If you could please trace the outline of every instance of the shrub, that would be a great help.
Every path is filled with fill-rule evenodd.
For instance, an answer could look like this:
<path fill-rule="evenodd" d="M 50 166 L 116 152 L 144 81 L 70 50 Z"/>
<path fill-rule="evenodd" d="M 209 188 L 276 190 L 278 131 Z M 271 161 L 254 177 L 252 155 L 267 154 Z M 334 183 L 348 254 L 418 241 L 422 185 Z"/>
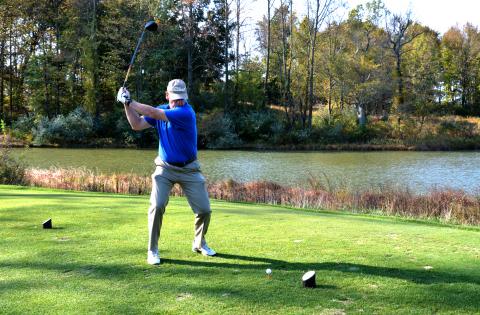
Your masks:
<path fill-rule="evenodd" d="M 22 115 L 13 123 L 12 130 L 13 135 L 17 138 L 25 140 L 31 140 L 32 129 L 34 128 L 35 124 L 35 116 L 33 115 Z"/>
<path fill-rule="evenodd" d="M 77 108 L 66 116 L 62 115 L 57 116 L 51 119 L 44 117 L 41 118 L 38 123 L 33 129 L 33 141 L 35 145 L 54 144 L 83 144 L 88 142 L 93 134 L 94 122 L 92 115 L 81 108 Z"/>
<path fill-rule="evenodd" d="M 198 146 L 201 148 L 217 149 L 230 148 L 238 147 L 242 143 L 238 136 L 234 131 L 233 123 L 230 117 L 226 116 L 220 111 L 215 111 L 215 112 L 208 114 L 197 115 L 198 123 Z"/>
<path fill-rule="evenodd" d="M 419 136 L 419 129 L 416 122 L 413 118 L 408 118 L 396 117 L 392 123 L 392 134 L 393 138 L 402 140 L 408 143 L 416 142 Z"/>
<path fill-rule="evenodd" d="M 115 128 L 117 131 L 118 138 L 125 144 L 129 145 L 133 145 L 139 142 L 140 141 L 141 133 L 136 131 L 132 129 L 128 122 L 126 118 L 124 119 L 119 119 L 116 124 Z"/>
<path fill-rule="evenodd" d="M 296 129 L 291 131 L 288 135 L 288 139 L 290 143 L 299 144 L 305 144 L 309 142 L 311 138 L 312 132 L 311 130 L 307 129 Z"/>
<path fill-rule="evenodd" d="M 333 143 L 350 142 L 356 138 L 355 134 L 358 128 L 356 121 L 356 117 L 353 112 L 341 113 L 334 113 L 330 116 L 328 116 L 328 112 L 324 111 L 314 121 L 314 131 L 313 138 L 324 143 Z"/>
<path fill-rule="evenodd" d="M 470 137 L 474 136 L 476 124 L 463 120 L 458 120 L 452 119 L 454 120 L 446 120 L 442 121 L 438 127 L 438 135 L 445 135 L 453 137 Z"/>
<path fill-rule="evenodd" d="M 238 133 L 241 139 L 248 142 L 252 142 L 258 140 L 269 141 L 274 133 L 274 127 L 278 130 L 284 129 L 278 125 L 279 121 L 276 117 L 275 113 L 267 111 L 250 111 L 242 115 L 236 122 Z"/>

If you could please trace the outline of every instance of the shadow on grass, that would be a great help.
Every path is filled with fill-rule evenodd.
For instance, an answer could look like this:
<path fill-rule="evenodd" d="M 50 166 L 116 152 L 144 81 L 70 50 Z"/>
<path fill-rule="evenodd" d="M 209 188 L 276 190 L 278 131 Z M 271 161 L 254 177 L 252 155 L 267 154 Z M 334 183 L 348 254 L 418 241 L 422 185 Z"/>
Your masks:
<path fill-rule="evenodd" d="M 238 270 L 262 270 L 267 267 L 279 271 L 296 271 L 303 272 L 309 270 L 322 271 L 332 271 L 346 273 L 354 275 L 362 276 L 366 275 L 384 277 L 409 281 L 418 284 L 447 284 L 460 283 L 476 285 L 480 285 L 480 277 L 474 275 L 456 274 L 432 270 L 392 268 L 388 267 L 374 266 L 344 262 L 291 262 L 267 258 L 236 255 L 219 253 L 216 257 L 205 258 L 212 261 L 198 260 L 192 257 L 192 260 L 186 260 L 162 258 L 162 265 L 176 265 L 207 268 L 224 268 Z M 113 265 L 103 263 L 92 265 L 87 264 L 83 265 L 75 262 L 61 263 L 48 262 L 43 260 L 36 261 L 0 261 L 0 268 L 19 268 L 56 270 L 62 272 L 66 270 L 72 270 L 93 269 L 92 276 L 100 278 L 130 273 L 134 268 L 145 269 L 139 266 L 123 265 L 119 264 Z M 233 262 L 228 262 L 228 260 L 250 262 L 246 264 Z M 152 266 L 143 266 L 147 268 Z"/>
<path fill-rule="evenodd" d="M 321 278 L 330 272 L 346 274 L 360 278 L 373 276 L 404 280 L 420 286 L 406 290 L 403 285 L 392 284 L 392 287 L 381 295 L 371 297 L 374 301 L 380 299 L 386 303 L 404 304 L 413 307 L 417 303 L 421 303 L 425 308 L 439 303 L 451 310 L 465 310 L 480 309 L 480 300 L 476 298 L 480 289 L 480 278 L 474 275 L 458 274 L 429 270 L 420 270 L 393 268 L 343 262 L 292 262 L 267 258 L 220 253 L 215 257 L 194 256 L 189 260 L 162 258 L 162 263 L 159 267 L 143 264 L 75 262 L 56 262 L 47 256 L 26 260 L 0 260 L 0 272 L 6 272 L 10 269 L 19 269 L 57 272 L 57 282 L 64 277 L 84 278 L 85 280 L 89 278 L 115 282 L 120 281 L 138 282 L 149 281 L 145 276 L 152 277 L 151 281 L 156 282 L 160 279 L 177 279 L 178 283 L 168 283 L 168 289 L 160 286 L 159 290 L 167 290 L 173 294 L 186 291 L 201 295 L 207 295 L 216 298 L 225 292 L 232 292 L 236 297 L 256 303 L 274 303 L 280 305 L 290 304 L 294 306 L 298 304 L 295 298 L 284 300 L 285 294 L 313 301 L 326 294 L 331 299 L 346 289 L 329 283 L 320 283 L 317 292 L 310 295 L 296 289 L 301 287 L 296 281 L 294 286 L 286 280 L 298 277 L 305 271 L 314 269 Z M 263 271 L 266 267 L 274 269 L 277 274 L 288 272 L 278 279 L 275 287 L 249 287 L 248 282 L 251 277 Z M 243 279 L 233 281 L 241 285 L 243 289 L 230 286 L 223 283 L 209 284 L 208 290 L 202 286 L 186 281 L 196 274 L 201 279 L 210 279 L 229 272 Z M 11 290 L 22 290 L 32 285 L 30 281 L 13 282 L 5 281 L 0 284 L 0 292 Z M 272 290 L 273 299 L 268 301 L 258 300 L 257 295 L 265 294 L 265 290 Z M 130 255 L 143 256 L 143 251 L 129 250 Z M 461 295 L 458 294 L 460 286 L 450 286 L 450 284 L 462 284 Z M 281 293 L 277 298 L 278 286 L 282 287 Z M 343 276 L 332 274 L 333 279 Z M 183 265 L 188 268 L 176 268 Z"/>
<path fill-rule="evenodd" d="M 471 275 L 452 274 L 444 272 L 429 270 L 419 270 L 372 266 L 360 264 L 328 262 L 314 263 L 299 263 L 265 258 L 224 254 L 218 253 L 218 258 L 252 262 L 256 264 L 242 264 L 215 262 L 193 261 L 169 259 L 162 259 L 162 263 L 166 263 L 199 267 L 233 268 L 238 269 L 255 269 L 269 267 L 276 270 L 291 271 L 324 270 L 331 271 L 335 271 L 353 274 L 386 277 L 400 279 L 420 284 L 451 283 L 464 283 L 480 285 L 480 277 L 470 276 Z"/>

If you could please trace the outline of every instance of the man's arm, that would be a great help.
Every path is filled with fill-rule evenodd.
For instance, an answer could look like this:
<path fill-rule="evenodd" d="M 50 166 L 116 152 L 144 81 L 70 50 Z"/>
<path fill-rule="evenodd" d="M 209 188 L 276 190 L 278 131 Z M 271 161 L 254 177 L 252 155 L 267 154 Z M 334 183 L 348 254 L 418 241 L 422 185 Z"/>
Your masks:
<path fill-rule="evenodd" d="M 158 120 L 169 121 L 163 109 L 158 109 L 153 107 L 149 105 L 143 104 L 136 101 L 130 99 L 130 94 L 126 88 L 121 87 L 117 94 L 117 101 L 118 101 L 124 104 L 124 108 L 126 113 L 127 119 L 133 130 L 142 130 L 151 127 L 151 126 L 141 115 L 149 117 L 153 119 Z"/>
<path fill-rule="evenodd" d="M 151 125 L 132 108 L 125 104 L 124 107 L 127 118 L 128 121 L 132 129 L 138 131 L 146 129 L 152 127 Z"/>
<path fill-rule="evenodd" d="M 163 109 L 159 109 L 151 106 L 149 105 L 143 104 L 136 101 L 132 100 L 129 106 L 129 108 L 133 109 L 136 112 L 144 116 L 147 116 L 157 120 L 169 121 Z"/>

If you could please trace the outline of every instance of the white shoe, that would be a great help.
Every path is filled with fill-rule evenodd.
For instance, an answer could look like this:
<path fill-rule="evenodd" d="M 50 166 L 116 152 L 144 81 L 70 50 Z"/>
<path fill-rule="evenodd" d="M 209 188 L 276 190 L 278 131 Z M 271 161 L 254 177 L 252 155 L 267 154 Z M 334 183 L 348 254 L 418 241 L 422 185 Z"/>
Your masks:
<path fill-rule="evenodd" d="M 193 246 L 192 247 L 192 251 L 195 252 L 200 253 L 205 256 L 215 256 L 216 254 L 216 253 L 213 249 L 209 248 L 207 244 L 205 242 L 205 244 L 200 247 L 201 248 L 197 248 Z"/>
<path fill-rule="evenodd" d="M 160 263 L 160 257 L 158 253 L 158 251 L 148 251 L 147 259 L 147 263 L 151 265 L 159 265 Z"/>

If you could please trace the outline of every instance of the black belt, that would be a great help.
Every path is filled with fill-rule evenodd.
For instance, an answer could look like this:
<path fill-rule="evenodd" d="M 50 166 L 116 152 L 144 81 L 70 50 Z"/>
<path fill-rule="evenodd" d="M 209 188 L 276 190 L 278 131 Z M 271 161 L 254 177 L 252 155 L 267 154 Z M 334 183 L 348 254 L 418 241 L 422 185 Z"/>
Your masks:
<path fill-rule="evenodd" d="M 172 165 L 178 167 L 183 167 L 193 162 L 198 158 L 195 157 L 191 159 L 184 162 L 166 162 L 167 164 Z"/>

